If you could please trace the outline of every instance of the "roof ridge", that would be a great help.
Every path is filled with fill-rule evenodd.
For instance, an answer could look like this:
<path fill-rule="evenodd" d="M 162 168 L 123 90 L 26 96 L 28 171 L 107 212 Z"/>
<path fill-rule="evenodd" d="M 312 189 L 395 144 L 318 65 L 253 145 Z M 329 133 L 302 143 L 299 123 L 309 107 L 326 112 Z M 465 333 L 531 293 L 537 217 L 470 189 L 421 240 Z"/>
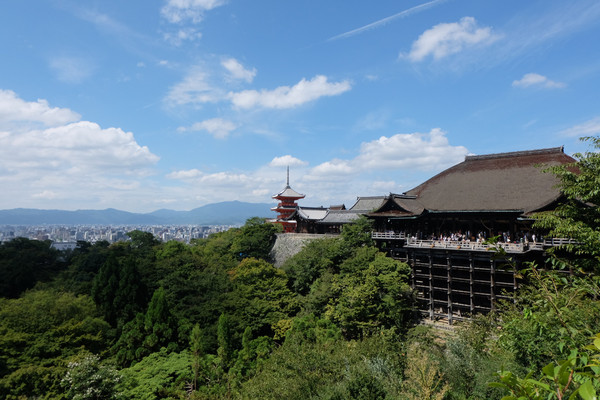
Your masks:
<path fill-rule="evenodd" d="M 465 161 L 482 160 L 487 159 L 502 158 L 531 155 L 547 154 L 560 153 L 564 153 L 564 146 L 559 146 L 559 147 L 531 150 L 520 151 L 499 153 L 492 154 L 478 155 L 469 155 L 465 156 Z"/>

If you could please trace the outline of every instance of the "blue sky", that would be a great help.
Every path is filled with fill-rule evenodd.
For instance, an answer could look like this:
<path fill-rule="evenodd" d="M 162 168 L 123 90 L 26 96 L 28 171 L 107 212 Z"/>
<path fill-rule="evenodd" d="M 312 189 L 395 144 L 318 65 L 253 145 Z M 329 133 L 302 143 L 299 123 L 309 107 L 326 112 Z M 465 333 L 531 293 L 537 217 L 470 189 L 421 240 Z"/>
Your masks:
<path fill-rule="evenodd" d="M 272 203 L 271 196 L 283 189 L 289 165 L 291 187 L 307 196 L 299 203 L 306 206 L 353 205 L 356 197 L 404 192 L 464 158 L 465 154 L 483 154 L 563 146 L 568 154 L 588 150 L 578 137 L 600 134 L 600 3 L 595 0 L 493 0 L 373 1 L 113 0 L 8 0 L 0 5 L 0 208 L 87 209 L 115 208 L 146 213 L 161 208 L 187 210 L 209 203 L 230 200 Z"/>

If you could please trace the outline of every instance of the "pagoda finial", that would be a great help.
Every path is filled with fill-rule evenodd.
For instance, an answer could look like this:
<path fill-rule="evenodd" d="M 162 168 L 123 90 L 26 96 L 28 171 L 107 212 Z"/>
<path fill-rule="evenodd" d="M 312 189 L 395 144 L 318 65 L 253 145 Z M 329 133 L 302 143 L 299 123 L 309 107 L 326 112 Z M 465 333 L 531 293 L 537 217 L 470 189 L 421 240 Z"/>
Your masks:
<path fill-rule="evenodd" d="M 289 164 L 287 167 L 287 177 L 286 184 L 289 188 Z"/>

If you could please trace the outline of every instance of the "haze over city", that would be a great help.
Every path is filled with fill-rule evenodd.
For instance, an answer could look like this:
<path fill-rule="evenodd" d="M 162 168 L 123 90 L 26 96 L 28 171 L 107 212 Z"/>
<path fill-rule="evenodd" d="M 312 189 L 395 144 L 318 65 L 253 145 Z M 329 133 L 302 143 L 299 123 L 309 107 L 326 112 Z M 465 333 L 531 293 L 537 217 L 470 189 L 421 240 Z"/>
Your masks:
<path fill-rule="evenodd" d="M 470 155 L 564 146 L 568 154 L 587 149 L 577 138 L 600 133 L 600 54 L 596 49 L 600 30 L 600 3 L 594 0 L 559 1 L 478 0 L 285 2 L 222 0 L 109 1 L 23 0 L 2 4 L 0 15 L 0 180 L 0 210 L 20 207 L 64 210 L 114 208 L 135 212 L 147 212 L 162 208 L 185 210 L 224 200 L 267 202 L 285 186 L 288 165 L 292 188 L 306 195 L 303 205 L 353 204 L 358 196 L 401 193 Z"/>

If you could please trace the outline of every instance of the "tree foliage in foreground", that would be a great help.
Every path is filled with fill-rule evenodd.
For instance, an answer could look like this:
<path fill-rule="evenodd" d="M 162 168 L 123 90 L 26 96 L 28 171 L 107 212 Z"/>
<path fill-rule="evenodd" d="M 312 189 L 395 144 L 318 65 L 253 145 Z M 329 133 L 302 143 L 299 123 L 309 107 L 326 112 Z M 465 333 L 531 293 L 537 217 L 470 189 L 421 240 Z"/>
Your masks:
<path fill-rule="evenodd" d="M 590 142 L 593 150 L 583 153 L 574 153 L 575 164 L 552 166 L 545 170 L 558 176 L 560 190 L 566 196 L 566 201 L 553 210 L 537 214 L 535 226 L 549 230 L 549 235 L 553 237 L 571 238 L 576 242 L 561 246 L 558 250 L 565 250 L 571 254 L 568 263 L 573 267 L 596 273 L 600 272 L 597 268 L 600 264 L 600 137 L 585 137 L 581 139 Z"/>
<path fill-rule="evenodd" d="M 8 399 L 24 396 L 37 396 L 41 398 L 57 398 L 57 393 L 61 393 L 60 382 L 66 372 L 68 361 L 83 351 L 105 355 L 112 338 L 112 332 L 109 325 L 99 317 L 93 302 L 88 296 L 76 296 L 70 293 L 62 293 L 51 290 L 28 291 L 19 299 L 0 299 L 0 397 Z"/>

